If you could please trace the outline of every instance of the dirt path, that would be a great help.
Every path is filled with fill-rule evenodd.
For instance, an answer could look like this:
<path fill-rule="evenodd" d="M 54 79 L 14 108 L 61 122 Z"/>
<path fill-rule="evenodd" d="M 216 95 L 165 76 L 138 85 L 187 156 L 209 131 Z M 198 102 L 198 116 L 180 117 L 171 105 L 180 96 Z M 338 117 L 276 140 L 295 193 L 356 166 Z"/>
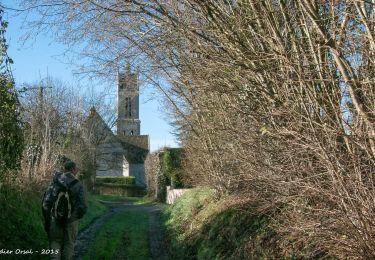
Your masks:
<path fill-rule="evenodd" d="M 168 259 L 162 247 L 162 237 L 160 225 L 160 206 L 154 204 L 152 205 L 135 205 L 128 201 L 122 202 L 117 202 L 99 201 L 106 205 L 108 209 L 105 214 L 93 221 L 88 227 L 78 234 L 75 246 L 75 252 L 74 259 L 81 260 L 85 254 L 89 246 L 90 242 L 94 240 L 97 233 L 106 222 L 108 220 L 117 212 L 124 209 L 134 209 L 141 210 L 149 214 L 149 235 L 150 255 L 150 259 L 161 259 L 163 260 Z"/>
<path fill-rule="evenodd" d="M 167 260 L 168 258 L 166 254 L 165 250 L 163 250 L 163 246 L 162 241 L 163 241 L 162 236 L 160 224 L 161 223 L 160 218 L 160 207 L 149 208 L 150 217 L 149 220 L 149 240 L 151 259 L 154 259 Z"/>

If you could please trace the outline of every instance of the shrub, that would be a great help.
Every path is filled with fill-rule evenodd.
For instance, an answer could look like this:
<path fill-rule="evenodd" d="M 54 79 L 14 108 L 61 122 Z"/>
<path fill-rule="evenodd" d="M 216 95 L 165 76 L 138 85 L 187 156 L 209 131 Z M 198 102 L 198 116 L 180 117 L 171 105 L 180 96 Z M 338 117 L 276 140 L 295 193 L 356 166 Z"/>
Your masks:
<path fill-rule="evenodd" d="M 0 231 L 0 248 L 3 248 L 11 250 L 20 249 L 31 249 L 34 251 L 48 248 L 48 243 L 47 236 L 44 230 L 42 222 L 41 205 L 42 190 L 39 185 L 30 183 L 26 186 L 19 186 L 7 184 L 3 184 L 0 190 L 0 212 L 1 210 L 0 221 L 1 228 Z M 39 254 L 29 255 L 28 259 L 45 259 Z M 15 255 L 8 257 L 16 257 Z"/>
<path fill-rule="evenodd" d="M 96 183 L 98 184 L 109 183 L 114 184 L 131 185 L 135 185 L 135 177 L 133 176 L 120 176 L 116 177 L 96 177 Z"/>
<path fill-rule="evenodd" d="M 10 64 L 14 62 L 8 57 L 7 52 L 8 46 L 5 39 L 5 34 L 8 23 L 3 18 L 4 13 L 2 9 L 0 9 L 0 112 L 0 178 L 4 177 L 4 175 L 19 167 L 19 158 L 20 160 L 24 146 L 23 134 L 21 118 L 19 113 L 18 104 L 18 99 L 14 83 L 11 75 Z"/>
<path fill-rule="evenodd" d="M 169 251 L 171 258 L 176 259 L 248 259 L 252 257 L 256 259 L 270 259 L 283 257 L 284 255 L 280 253 L 280 248 L 276 243 L 277 234 L 272 230 L 270 223 L 270 216 L 256 212 L 253 207 L 235 203 L 224 199 L 217 201 L 214 198 L 214 191 L 209 189 L 195 188 L 178 198 L 174 204 L 164 210 L 162 215 L 167 242 L 170 246 Z"/>

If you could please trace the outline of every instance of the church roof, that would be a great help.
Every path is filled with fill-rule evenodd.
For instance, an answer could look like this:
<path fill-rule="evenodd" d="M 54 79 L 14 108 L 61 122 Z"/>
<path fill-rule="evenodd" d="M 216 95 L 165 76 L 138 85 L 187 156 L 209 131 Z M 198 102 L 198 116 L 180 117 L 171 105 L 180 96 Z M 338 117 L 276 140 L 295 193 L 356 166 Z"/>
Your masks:
<path fill-rule="evenodd" d="M 124 148 L 125 152 L 125 157 L 129 163 L 143 163 L 146 157 L 149 152 L 149 136 L 147 135 L 123 136 L 115 135 L 105 122 L 101 116 L 97 113 L 94 107 L 90 109 L 90 114 L 85 123 L 85 135 L 86 137 L 92 145 L 97 145 L 105 143 L 119 143 Z"/>
<path fill-rule="evenodd" d="M 142 163 L 145 161 L 146 157 L 149 152 L 149 150 L 143 149 L 130 143 L 125 142 L 121 142 L 121 143 L 124 148 L 125 152 L 125 156 L 128 162 L 135 163 Z"/>
<path fill-rule="evenodd" d="M 86 139 L 88 139 L 91 144 L 96 145 L 106 140 L 107 142 L 114 139 L 115 136 L 111 130 L 100 115 L 96 112 L 96 110 L 93 106 L 90 110 L 90 114 L 86 120 L 84 124 L 85 134 Z"/>

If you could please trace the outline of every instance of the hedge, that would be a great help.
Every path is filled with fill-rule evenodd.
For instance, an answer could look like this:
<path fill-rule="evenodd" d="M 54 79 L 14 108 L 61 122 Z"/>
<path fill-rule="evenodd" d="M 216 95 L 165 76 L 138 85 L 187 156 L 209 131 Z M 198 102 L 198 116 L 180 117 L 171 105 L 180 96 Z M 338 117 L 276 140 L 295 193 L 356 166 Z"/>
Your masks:
<path fill-rule="evenodd" d="M 118 176 L 114 177 L 96 177 L 96 183 L 99 184 L 109 183 L 114 184 L 131 185 L 135 185 L 135 177 L 133 176 Z"/>
<path fill-rule="evenodd" d="M 181 174 L 182 174 L 182 168 L 181 161 L 183 150 L 182 148 L 165 148 L 163 152 L 162 163 L 162 169 L 163 173 L 169 180 L 167 184 L 167 185 L 171 185 L 174 188 L 184 188 L 184 187 Z"/>

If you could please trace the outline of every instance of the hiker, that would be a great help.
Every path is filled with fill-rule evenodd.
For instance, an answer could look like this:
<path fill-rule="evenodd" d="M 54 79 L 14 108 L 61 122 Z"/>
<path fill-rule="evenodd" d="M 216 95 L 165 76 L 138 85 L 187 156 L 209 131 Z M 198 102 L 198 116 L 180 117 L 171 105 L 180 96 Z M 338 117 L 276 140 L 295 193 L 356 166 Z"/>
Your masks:
<path fill-rule="evenodd" d="M 52 259 L 72 259 L 74 252 L 74 245 L 78 230 L 79 219 L 86 213 L 87 208 L 83 186 L 76 177 L 78 170 L 75 163 L 71 161 L 64 162 L 64 172 L 56 172 L 44 196 L 42 203 L 42 207 L 44 219 L 44 226 L 49 238 Z"/>

